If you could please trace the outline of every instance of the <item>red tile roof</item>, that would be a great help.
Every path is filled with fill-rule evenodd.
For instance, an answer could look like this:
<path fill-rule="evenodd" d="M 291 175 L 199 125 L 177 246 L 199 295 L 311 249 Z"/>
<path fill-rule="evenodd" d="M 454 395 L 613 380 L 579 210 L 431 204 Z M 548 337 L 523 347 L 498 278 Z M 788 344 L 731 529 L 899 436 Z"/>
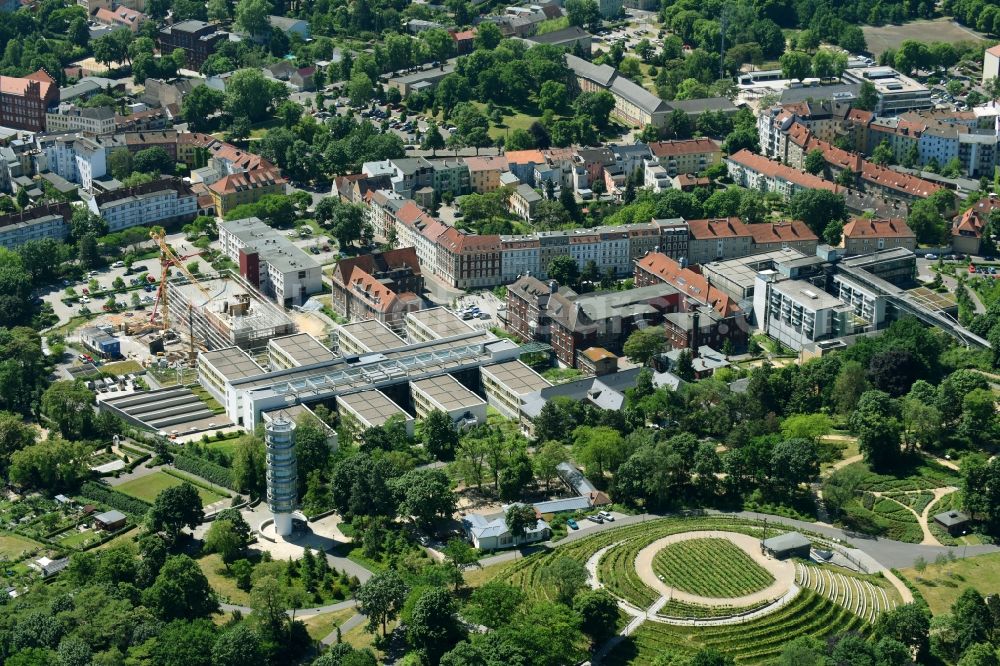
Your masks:
<path fill-rule="evenodd" d="M 861 176 L 862 180 L 882 186 L 911 196 L 925 198 L 943 188 L 936 184 L 908 174 L 903 173 L 865 161 L 862 165 L 862 171 Z"/>
<path fill-rule="evenodd" d="M 842 191 L 840 187 L 823 179 L 803 171 L 798 170 L 744 149 L 728 157 L 728 160 L 769 177 L 779 178 L 809 189 L 823 189 L 838 192 Z"/>
<path fill-rule="evenodd" d="M 844 226 L 843 233 L 845 239 L 851 239 L 867 237 L 872 238 L 915 238 L 915 234 L 902 219 L 871 219 L 862 217 L 853 219 Z"/>
<path fill-rule="evenodd" d="M 659 157 L 665 157 L 713 152 L 720 152 L 719 146 L 711 140 L 706 138 L 695 138 L 697 139 L 662 141 L 649 143 L 649 148 L 654 156 Z"/>
<path fill-rule="evenodd" d="M 971 208 L 967 209 L 953 226 L 952 231 L 953 235 L 973 235 L 981 238 L 983 229 L 986 225 L 992 212 L 1000 208 L 1000 198 L 993 196 L 980 198 Z"/>
<path fill-rule="evenodd" d="M 818 241 L 818 237 L 804 222 L 797 220 L 767 223 L 749 224 L 746 228 L 757 244 L 805 241 Z"/>
<path fill-rule="evenodd" d="M 750 236 L 749 228 L 737 217 L 728 217 L 730 218 L 692 220 L 688 221 L 691 237 L 697 240 L 704 240 L 714 238 L 732 238 Z"/>
<path fill-rule="evenodd" d="M 269 168 L 259 168 L 247 172 L 228 175 L 211 184 L 208 189 L 220 195 L 232 194 L 239 191 L 258 188 L 276 184 L 281 186 L 287 182 L 277 171 Z"/>
<path fill-rule="evenodd" d="M 730 316 L 740 313 L 740 306 L 724 292 L 711 285 L 708 279 L 695 268 L 689 267 L 683 267 L 676 261 L 665 254 L 654 252 L 646 255 L 637 261 L 637 265 L 647 272 L 655 276 L 663 282 L 670 284 L 689 296 L 701 302 L 709 305 L 722 316 Z"/>

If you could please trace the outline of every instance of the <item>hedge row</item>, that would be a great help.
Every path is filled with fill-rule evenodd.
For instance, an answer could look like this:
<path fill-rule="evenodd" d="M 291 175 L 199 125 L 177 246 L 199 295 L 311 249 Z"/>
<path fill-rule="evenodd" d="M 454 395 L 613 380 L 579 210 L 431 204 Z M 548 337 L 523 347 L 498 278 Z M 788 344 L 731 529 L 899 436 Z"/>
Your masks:
<path fill-rule="evenodd" d="M 144 501 L 130 496 L 115 490 L 107 486 L 92 481 L 88 481 L 83 484 L 80 492 L 82 496 L 95 500 L 102 504 L 134 516 L 143 516 L 152 506 Z"/>
<path fill-rule="evenodd" d="M 194 474 L 210 482 L 234 491 L 236 490 L 231 470 L 206 460 L 175 453 L 173 457 L 175 467 L 180 470 Z"/>

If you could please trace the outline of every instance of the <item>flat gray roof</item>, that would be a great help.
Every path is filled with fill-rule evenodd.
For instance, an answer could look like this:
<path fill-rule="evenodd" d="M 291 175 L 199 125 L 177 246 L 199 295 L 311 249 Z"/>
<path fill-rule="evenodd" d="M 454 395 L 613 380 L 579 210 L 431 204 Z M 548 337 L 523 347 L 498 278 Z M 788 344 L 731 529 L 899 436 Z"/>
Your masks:
<path fill-rule="evenodd" d="M 445 338 L 468 333 L 475 330 L 452 312 L 442 307 L 428 309 L 408 313 L 406 317 L 421 324 L 439 338 Z"/>
<path fill-rule="evenodd" d="M 408 420 L 411 418 L 408 414 L 387 396 L 379 390 L 370 390 L 357 393 L 340 396 L 337 399 L 339 403 L 357 415 L 363 422 L 368 424 L 372 427 L 380 426 L 386 423 L 391 417 L 399 415 Z"/>
<path fill-rule="evenodd" d="M 783 249 L 722 261 L 713 261 L 702 265 L 703 272 L 707 270 L 744 287 L 753 287 L 759 270 L 771 268 L 773 264 L 782 263 L 788 260 L 796 260 L 805 258 L 804 254 L 792 248 L 783 248 Z"/>
<path fill-rule="evenodd" d="M 345 334 L 357 343 L 372 352 L 381 352 L 405 346 L 406 342 L 378 320 L 366 320 L 339 326 L 338 330 L 340 334 Z"/>
<path fill-rule="evenodd" d="M 552 385 L 546 379 L 519 360 L 515 360 L 482 367 L 481 371 L 490 376 L 518 396 L 524 395 L 541 390 Z"/>
<path fill-rule="evenodd" d="M 203 352 L 199 355 L 199 359 L 209 363 L 224 377 L 229 381 L 262 375 L 264 371 L 247 353 L 238 347 L 234 346 L 218 350 Z"/>
<path fill-rule="evenodd" d="M 307 333 L 298 333 L 293 335 L 271 339 L 269 343 L 301 365 L 308 365 L 332 359 L 334 354 L 316 339 Z"/>
<path fill-rule="evenodd" d="M 811 546 L 810 540 L 798 532 L 790 532 L 780 535 L 764 540 L 763 545 L 767 548 L 774 551 L 784 551 Z"/>
<path fill-rule="evenodd" d="M 827 308 L 835 308 L 847 305 L 839 299 L 827 293 L 823 289 L 803 280 L 784 280 L 773 283 L 772 289 L 786 295 L 799 304 L 806 306 L 811 310 L 816 311 Z"/>
<path fill-rule="evenodd" d="M 411 382 L 412 389 L 423 394 L 431 401 L 447 412 L 451 412 L 461 409 L 486 404 L 483 400 L 465 387 L 450 375 L 442 375 Z"/>

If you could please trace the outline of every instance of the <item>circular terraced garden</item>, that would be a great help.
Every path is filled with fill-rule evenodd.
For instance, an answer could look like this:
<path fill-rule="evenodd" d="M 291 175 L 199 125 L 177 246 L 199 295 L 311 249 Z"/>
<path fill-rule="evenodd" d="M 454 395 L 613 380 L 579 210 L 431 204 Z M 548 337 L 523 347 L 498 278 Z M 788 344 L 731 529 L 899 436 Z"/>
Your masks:
<path fill-rule="evenodd" d="M 504 568 L 500 578 L 525 590 L 529 597 L 555 599 L 555 591 L 547 584 L 541 572 L 556 556 L 572 558 L 587 567 L 591 585 L 605 588 L 623 602 L 623 623 L 641 615 L 646 620 L 606 658 L 606 664 L 648 664 L 655 655 L 665 651 L 681 655 L 695 653 L 700 647 L 710 646 L 731 655 L 738 664 L 766 663 L 776 658 L 785 643 L 805 634 L 820 639 L 850 631 L 867 632 L 876 613 L 894 606 L 877 576 L 837 579 L 821 577 L 807 571 L 822 571 L 814 565 L 769 561 L 759 554 L 759 541 L 763 534 L 763 524 L 748 520 L 717 517 L 672 517 L 618 527 L 561 545 L 551 551 L 538 553 Z M 774 535 L 774 522 L 768 523 L 768 535 Z"/>
<path fill-rule="evenodd" d="M 682 540 L 665 546 L 653 555 L 652 569 L 657 578 L 669 587 L 700 597 L 713 598 L 727 598 L 742 597 L 765 590 L 776 582 L 774 576 L 756 562 L 741 548 L 729 539 L 716 537 Z"/>

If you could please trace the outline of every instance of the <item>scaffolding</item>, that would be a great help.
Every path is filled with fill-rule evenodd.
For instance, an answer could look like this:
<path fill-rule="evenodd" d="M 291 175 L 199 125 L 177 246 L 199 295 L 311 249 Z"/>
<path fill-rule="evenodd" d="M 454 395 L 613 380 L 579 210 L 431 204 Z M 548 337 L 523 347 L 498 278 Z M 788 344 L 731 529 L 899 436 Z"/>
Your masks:
<path fill-rule="evenodd" d="M 241 277 L 224 272 L 218 274 L 200 276 L 197 286 L 186 276 L 171 277 L 166 287 L 169 316 L 180 332 L 190 335 L 209 351 L 234 346 L 251 351 L 263 348 L 271 338 L 290 335 L 296 332 L 295 325 L 287 315 Z"/>

